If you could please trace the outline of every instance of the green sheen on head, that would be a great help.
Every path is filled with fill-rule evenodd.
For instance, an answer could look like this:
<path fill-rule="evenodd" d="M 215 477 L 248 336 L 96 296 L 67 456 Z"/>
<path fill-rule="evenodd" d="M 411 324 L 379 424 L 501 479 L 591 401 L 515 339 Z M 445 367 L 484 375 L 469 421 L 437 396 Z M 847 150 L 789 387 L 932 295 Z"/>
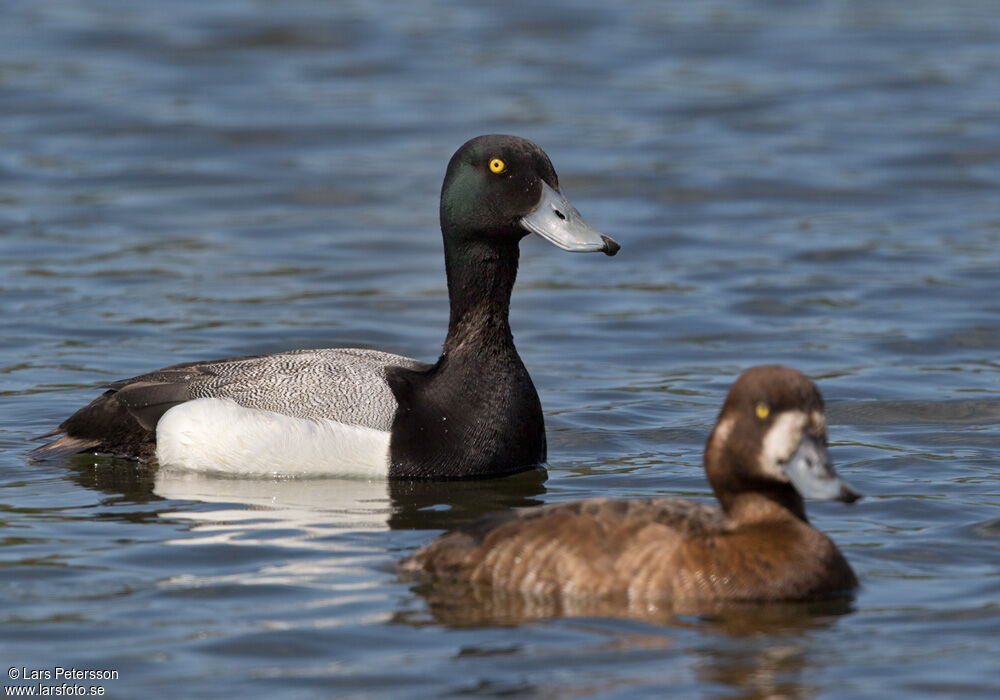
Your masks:
<path fill-rule="evenodd" d="M 446 238 L 455 241 L 475 239 L 501 244 L 515 244 L 528 233 L 537 233 L 559 247 L 576 252 L 600 251 L 613 256 L 619 248 L 618 244 L 589 226 L 561 194 L 557 175 L 547 155 L 534 143 L 515 136 L 489 135 L 471 139 L 455 153 L 449 163 L 441 194 L 441 225 Z"/>

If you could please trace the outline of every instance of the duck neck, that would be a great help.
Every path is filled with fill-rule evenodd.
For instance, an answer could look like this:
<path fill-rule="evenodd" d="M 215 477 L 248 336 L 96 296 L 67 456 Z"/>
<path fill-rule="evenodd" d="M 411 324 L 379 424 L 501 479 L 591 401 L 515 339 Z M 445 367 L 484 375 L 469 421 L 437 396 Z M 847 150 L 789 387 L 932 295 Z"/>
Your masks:
<path fill-rule="evenodd" d="M 808 523 L 802 498 L 790 484 L 768 484 L 767 486 L 759 485 L 752 490 L 734 493 L 719 494 L 719 500 L 729 520 L 740 525 L 795 519 Z"/>
<path fill-rule="evenodd" d="M 544 462 L 546 457 L 544 420 L 536 390 L 514 347 L 508 316 L 510 296 L 516 275 L 518 255 L 516 243 L 506 246 L 449 241 L 446 235 L 445 254 L 451 308 L 449 330 L 440 359 L 430 371 L 400 370 L 391 372 L 388 379 L 400 407 L 393 424 L 390 454 L 392 478 L 478 478 L 496 476 L 532 468 Z"/>
<path fill-rule="evenodd" d="M 445 257 L 450 306 L 449 328 L 442 355 L 442 361 L 470 354 L 483 358 L 492 355 L 516 355 L 508 317 L 511 293 L 516 277 L 519 253 L 517 243 L 504 242 L 494 243 L 477 240 L 450 240 L 445 236 Z M 490 353 L 483 355 L 482 349 L 489 349 Z"/>
<path fill-rule="evenodd" d="M 706 445 L 704 460 L 708 480 L 719 502 L 730 521 L 736 524 L 744 524 L 795 519 L 808 523 L 802 498 L 791 484 L 744 475 L 753 474 L 757 469 L 756 465 L 746 464 L 743 451 L 733 439 L 734 422 L 730 419 L 720 419 L 709 438 Z"/>

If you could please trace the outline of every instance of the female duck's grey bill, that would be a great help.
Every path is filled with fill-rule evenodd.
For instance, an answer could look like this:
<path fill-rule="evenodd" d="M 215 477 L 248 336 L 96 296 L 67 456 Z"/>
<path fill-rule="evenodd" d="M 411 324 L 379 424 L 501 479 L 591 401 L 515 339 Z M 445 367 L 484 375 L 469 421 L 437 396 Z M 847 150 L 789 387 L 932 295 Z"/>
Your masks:
<path fill-rule="evenodd" d="M 620 245 L 612 239 L 603 235 L 589 225 L 561 193 L 542 181 L 542 192 L 537 208 L 519 221 L 523 228 L 541 236 L 562 249 L 573 252 L 603 252 L 611 257 L 619 251 Z"/>
<path fill-rule="evenodd" d="M 837 500 L 852 503 L 863 496 L 838 476 L 833 467 L 826 447 L 808 436 L 803 436 L 795 452 L 783 466 L 783 470 L 795 488 L 803 497 L 821 500 Z"/>

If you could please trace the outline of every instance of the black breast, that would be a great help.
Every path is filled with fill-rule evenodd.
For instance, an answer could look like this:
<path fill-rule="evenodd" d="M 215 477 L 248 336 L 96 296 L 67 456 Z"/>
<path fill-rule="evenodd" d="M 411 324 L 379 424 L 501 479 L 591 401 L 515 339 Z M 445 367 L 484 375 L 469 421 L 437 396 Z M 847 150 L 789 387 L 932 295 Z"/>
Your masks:
<path fill-rule="evenodd" d="M 399 405 L 391 432 L 389 477 L 401 479 L 459 479 L 497 477 L 534 468 L 546 460 L 546 446 L 543 415 L 537 393 L 525 368 L 516 354 L 512 357 L 494 357 L 488 364 L 479 363 L 473 368 L 444 358 L 429 371 L 416 371 L 400 368 L 390 369 L 387 379 Z"/>

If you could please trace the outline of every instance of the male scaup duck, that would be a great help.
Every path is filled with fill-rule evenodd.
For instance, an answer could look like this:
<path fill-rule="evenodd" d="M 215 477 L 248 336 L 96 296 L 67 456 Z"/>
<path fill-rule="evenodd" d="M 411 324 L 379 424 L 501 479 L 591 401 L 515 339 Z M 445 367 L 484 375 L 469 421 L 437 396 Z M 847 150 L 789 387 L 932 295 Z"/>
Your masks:
<path fill-rule="evenodd" d="M 436 539 L 400 564 L 402 569 L 432 576 L 445 586 L 458 583 L 490 588 L 497 595 L 560 596 L 566 609 L 581 608 L 580 601 L 615 600 L 633 610 L 718 603 L 820 600 L 842 596 L 858 585 L 853 570 L 830 538 L 808 524 L 802 497 L 853 502 L 862 496 L 837 476 L 828 457 L 823 401 L 815 385 L 797 370 L 778 366 L 762 366 L 746 371 L 731 388 L 705 449 L 705 469 L 721 508 L 668 497 L 626 500 L 599 498 L 520 509 L 490 515 Z"/>
<path fill-rule="evenodd" d="M 533 232 L 568 251 L 616 254 L 620 246 L 588 225 L 560 191 L 557 175 L 547 155 L 534 143 L 511 135 L 484 135 L 468 141 L 450 159 L 442 189 L 440 207 L 450 308 L 448 332 L 440 358 L 434 365 L 388 353 L 363 349 L 319 349 L 176 365 L 109 385 L 109 390 L 43 437 L 62 436 L 30 453 L 37 459 L 78 452 L 105 453 L 201 471 L 267 474 L 312 474 L 409 479 L 453 479 L 495 477 L 538 467 L 547 459 L 543 417 L 536 390 L 515 348 L 508 319 L 510 297 L 517 271 L 520 239 Z"/>

